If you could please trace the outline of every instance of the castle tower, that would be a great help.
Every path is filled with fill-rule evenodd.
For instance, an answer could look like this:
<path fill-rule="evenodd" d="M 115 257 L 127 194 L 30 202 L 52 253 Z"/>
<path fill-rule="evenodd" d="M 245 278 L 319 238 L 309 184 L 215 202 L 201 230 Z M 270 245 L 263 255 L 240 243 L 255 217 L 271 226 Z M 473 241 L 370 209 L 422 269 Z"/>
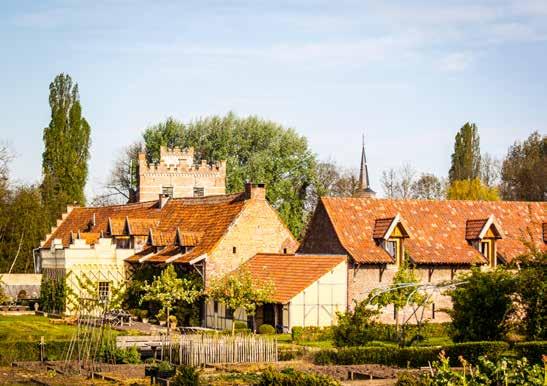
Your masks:
<path fill-rule="evenodd" d="M 226 161 L 221 161 L 210 165 L 205 159 L 199 164 L 194 164 L 194 148 L 183 149 L 177 148 L 169 149 L 163 145 L 160 149 L 160 162 L 155 164 L 148 164 L 145 153 L 139 153 L 138 162 L 138 187 L 137 198 L 138 202 L 157 200 L 160 194 L 167 195 L 173 198 L 190 197 L 196 197 L 225 194 L 226 166 Z"/>
<path fill-rule="evenodd" d="M 363 134 L 362 145 L 362 150 L 360 167 L 359 180 L 358 190 L 355 194 L 356 197 L 361 197 L 374 198 L 376 194 L 370 187 L 370 183 L 369 179 L 368 168 L 366 158 L 364 140 L 364 136 Z"/>

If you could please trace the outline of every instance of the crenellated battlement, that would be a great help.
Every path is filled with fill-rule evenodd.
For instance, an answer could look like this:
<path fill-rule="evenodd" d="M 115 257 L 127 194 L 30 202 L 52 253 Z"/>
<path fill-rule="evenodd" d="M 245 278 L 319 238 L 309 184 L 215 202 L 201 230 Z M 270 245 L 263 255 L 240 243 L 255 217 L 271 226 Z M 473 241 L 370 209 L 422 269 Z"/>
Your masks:
<path fill-rule="evenodd" d="M 225 194 L 226 161 L 222 161 L 213 163 L 203 160 L 199 163 L 194 162 L 195 155 L 193 147 L 182 149 L 178 147 L 170 149 L 162 145 L 160 149 L 160 158 L 159 162 L 151 164 L 147 162 L 145 153 L 139 153 L 138 162 L 139 171 L 138 176 L 138 201 L 146 201 L 158 199 L 158 195 L 167 192 L 171 192 L 172 197 L 191 197 L 197 194 L 210 195 Z"/>

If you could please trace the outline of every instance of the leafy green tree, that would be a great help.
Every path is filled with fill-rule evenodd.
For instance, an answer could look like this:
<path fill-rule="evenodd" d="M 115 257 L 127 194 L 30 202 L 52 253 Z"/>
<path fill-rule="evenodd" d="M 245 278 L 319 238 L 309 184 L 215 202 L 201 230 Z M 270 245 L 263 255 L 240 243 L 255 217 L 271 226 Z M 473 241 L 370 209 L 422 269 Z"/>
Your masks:
<path fill-rule="evenodd" d="M 195 147 L 195 162 L 203 160 L 214 161 L 227 160 L 227 193 L 243 191 L 245 180 L 267 184 L 267 199 L 278 211 L 289 228 L 295 235 L 299 235 L 305 224 L 306 216 L 305 206 L 315 179 L 316 158 L 309 148 L 306 139 L 291 129 L 287 129 L 273 122 L 264 120 L 255 116 L 240 118 L 231 113 L 223 117 L 217 116 L 199 119 L 186 124 L 170 119 L 165 122 L 148 128 L 143 135 L 149 162 L 157 162 L 159 158 L 159 146 Z"/>
<path fill-rule="evenodd" d="M 510 147 L 507 155 L 502 164 L 501 178 L 502 182 L 501 187 L 502 197 L 507 200 L 545 201 L 547 197 L 547 136 L 534 132 L 522 143 L 517 141 Z"/>
<path fill-rule="evenodd" d="M 451 167 L 449 171 L 449 181 L 452 183 L 457 180 L 471 180 L 480 177 L 481 169 L 480 138 L 479 137 L 478 130 L 475 124 L 467 122 L 460 130 L 455 137 L 454 151 L 451 157 Z"/>
<path fill-rule="evenodd" d="M 460 277 L 463 283 L 447 293 L 451 297 L 453 306 L 450 312 L 452 319 L 453 339 L 458 342 L 467 341 L 499 340 L 504 337 L 507 319 L 513 303 L 512 296 L 516 287 L 514 275 L 501 268 L 491 271 L 483 272 L 478 268 L 473 268 L 471 272 Z"/>
<path fill-rule="evenodd" d="M 368 300 L 357 303 L 354 309 L 343 313 L 337 313 L 337 324 L 333 328 L 333 339 L 334 343 L 337 347 L 354 346 L 361 346 L 370 341 L 379 340 L 374 329 L 378 324 L 375 320 L 379 313 L 377 309 L 373 308 L 368 304 Z"/>
<path fill-rule="evenodd" d="M 82 115 L 82 111 L 77 84 L 73 82 L 69 75 L 58 74 L 50 85 L 49 103 L 51 108 L 51 120 L 49 126 L 44 129 L 43 137 L 45 146 L 42 158 L 42 168 L 43 172 L 42 193 L 43 199 L 48 208 L 49 218 L 52 224 L 65 209 L 66 204 L 85 204 L 84 190 L 87 178 L 90 140 L 90 126 Z"/>
<path fill-rule="evenodd" d="M 515 311 L 516 317 L 519 321 L 519 326 L 529 340 L 539 340 L 547 338 L 547 253 L 533 248 L 529 253 L 518 258 L 514 264 L 520 268 L 516 277 L 516 294 Z M 524 310 L 525 318 L 520 314 L 520 310 Z"/>
<path fill-rule="evenodd" d="M 493 201 L 500 200 L 497 188 L 486 186 L 479 178 L 470 180 L 457 180 L 451 183 L 447 191 L 447 198 L 453 200 L 472 200 Z"/>
<path fill-rule="evenodd" d="M 257 307 L 263 304 L 271 302 L 274 291 L 274 287 L 272 282 L 255 280 L 247 269 L 242 267 L 238 270 L 221 278 L 217 278 L 212 280 L 207 292 L 210 298 L 224 304 L 226 308 L 235 311 L 240 309 L 245 311 L 248 316 L 254 316 Z M 235 320 L 232 324 L 232 335 L 235 331 Z"/>
<path fill-rule="evenodd" d="M 186 277 L 178 277 L 178 276 L 172 263 L 162 271 L 160 276 L 154 276 L 154 280 L 151 284 L 145 283 L 143 288 L 144 294 L 141 298 L 141 302 L 149 301 L 158 302 L 166 313 L 168 330 L 169 330 L 169 315 L 177 302 L 182 302 L 191 304 L 197 300 L 202 293 L 201 287 L 196 281 Z"/>
<path fill-rule="evenodd" d="M 399 345 L 405 345 L 405 330 L 406 326 L 410 321 L 413 315 L 416 323 L 420 325 L 421 321 L 418 317 L 417 312 L 417 308 L 425 305 L 427 298 L 417 287 L 420 282 L 414 270 L 405 263 L 398 270 L 394 277 L 391 285 L 386 289 L 381 288 L 371 291 L 370 303 L 383 308 L 390 306 L 394 307 L 395 313 L 396 329 L 399 339 Z M 412 308 L 413 312 L 405 319 L 402 318 L 402 311 L 408 307 Z"/>

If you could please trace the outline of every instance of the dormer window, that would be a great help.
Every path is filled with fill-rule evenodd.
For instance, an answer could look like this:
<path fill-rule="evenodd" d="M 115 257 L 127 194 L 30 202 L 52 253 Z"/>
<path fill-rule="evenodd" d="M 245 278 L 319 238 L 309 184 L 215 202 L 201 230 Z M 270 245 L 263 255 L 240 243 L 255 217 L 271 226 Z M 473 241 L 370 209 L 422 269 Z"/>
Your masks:
<path fill-rule="evenodd" d="M 162 195 L 172 198 L 174 193 L 174 189 L 173 186 L 163 186 L 162 189 Z"/>
<path fill-rule="evenodd" d="M 376 241 L 378 245 L 382 246 L 389 255 L 393 258 L 393 262 L 398 266 L 402 265 L 404 261 L 404 239 L 411 237 L 405 227 L 399 214 L 398 213 L 395 217 L 376 219 L 373 233 L 373 237 Z"/>
<path fill-rule="evenodd" d="M 466 223 L 466 238 L 470 244 L 474 246 L 484 257 L 487 261 L 490 267 L 494 268 L 497 264 L 497 254 L 495 240 L 503 238 L 503 232 L 493 216 L 487 217 L 489 218 L 468 220 Z"/>

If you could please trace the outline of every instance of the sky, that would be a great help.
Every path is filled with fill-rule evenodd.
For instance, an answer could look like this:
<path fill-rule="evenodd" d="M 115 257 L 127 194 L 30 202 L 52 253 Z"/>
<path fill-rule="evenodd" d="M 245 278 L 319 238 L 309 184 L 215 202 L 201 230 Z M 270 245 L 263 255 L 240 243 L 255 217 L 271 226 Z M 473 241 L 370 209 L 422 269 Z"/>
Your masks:
<path fill-rule="evenodd" d="M 380 178 L 382 171 L 409 163 L 418 171 L 446 177 L 456 132 L 467 120 L 477 124 L 481 138 L 481 150 L 501 159 L 515 140 L 523 140 L 534 130 L 547 134 L 547 0 L 485 1 L 193 1 L 7 1 L 0 7 L 0 141 L 8 144 L 15 155 L 10 175 L 20 183 L 35 183 L 41 179 L 42 130 L 49 124 L 50 110 L 48 103 L 49 84 L 58 73 L 68 73 L 79 85 L 83 113 L 93 129 L 87 198 L 101 192 L 115 158 L 125 146 L 139 139 L 144 129 L 171 116 L 184 121 L 232 111 L 241 116 L 257 115 L 294 129 L 308 139 L 311 148 L 321 160 L 331 160 L 346 168 L 359 167 L 361 136 L 364 132 L 372 187 L 381 193 Z"/>

